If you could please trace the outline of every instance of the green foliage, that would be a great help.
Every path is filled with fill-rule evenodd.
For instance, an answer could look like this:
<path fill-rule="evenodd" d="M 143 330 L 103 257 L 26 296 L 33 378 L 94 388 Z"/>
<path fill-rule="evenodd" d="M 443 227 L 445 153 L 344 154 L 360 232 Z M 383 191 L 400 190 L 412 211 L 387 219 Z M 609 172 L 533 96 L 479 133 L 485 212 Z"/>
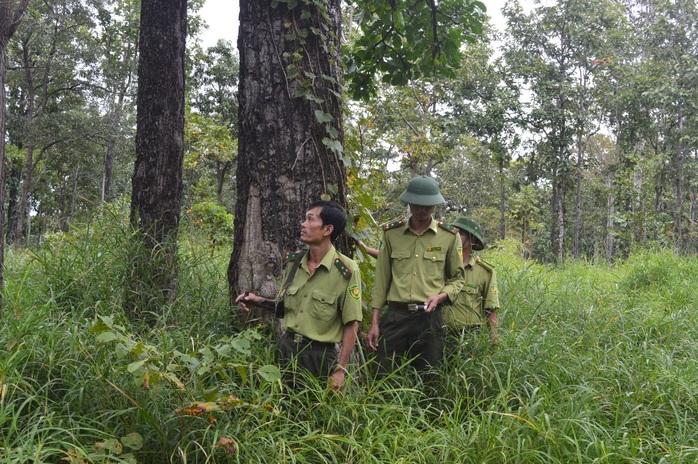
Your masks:
<path fill-rule="evenodd" d="M 362 0 L 357 2 L 357 23 L 361 34 L 349 34 L 354 39 L 344 52 L 349 92 L 354 98 L 367 100 L 377 92 L 375 77 L 379 76 L 382 82 L 392 85 L 404 85 L 418 77 L 439 75 L 452 76 L 461 63 L 462 55 L 461 47 L 467 42 L 475 42 L 475 36 L 483 32 L 483 22 L 486 9 L 484 2 L 465 0 L 449 0 L 437 2 L 423 1 L 409 2 L 402 0 L 388 2 L 377 0 Z"/>
<path fill-rule="evenodd" d="M 204 202 L 195 204 L 186 212 L 188 216 L 189 224 L 197 227 L 210 243 L 211 250 L 223 246 L 231 246 L 232 240 L 234 229 L 234 218 L 232 214 L 228 213 L 225 207 L 213 202 Z"/>
<path fill-rule="evenodd" d="M 273 338 L 261 328 L 231 324 L 224 276 L 228 253 L 210 254 L 206 241 L 197 236 L 182 237 L 179 297 L 164 317 L 147 327 L 129 322 L 119 305 L 119 273 L 128 266 L 111 248 L 118 245 L 127 228 L 124 216 L 107 214 L 27 254 L 10 250 L 6 274 L 5 307 L 0 333 L 0 450 L 3 462 L 357 462 L 548 462 L 694 462 L 698 455 L 697 346 L 692 336 L 698 329 L 698 317 L 692 309 L 698 269 L 695 259 L 681 257 L 668 250 L 646 250 L 613 265 L 574 261 L 553 267 L 522 260 L 516 241 L 503 241 L 482 256 L 497 267 L 502 307 L 499 345 L 491 348 L 484 337 L 471 340 L 461 351 L 449 352 L 438 383 L 425 382 L 408 367 L 381 379 L 374 378 L 370 352 L 359 352 L 368 363 L 351 365 L 354 376 L 341 394 L 331 394 L 320 381 L 307 379 L 308 387 L 291 392 L 279 381 L 282 373 L 274 364 Z"/>

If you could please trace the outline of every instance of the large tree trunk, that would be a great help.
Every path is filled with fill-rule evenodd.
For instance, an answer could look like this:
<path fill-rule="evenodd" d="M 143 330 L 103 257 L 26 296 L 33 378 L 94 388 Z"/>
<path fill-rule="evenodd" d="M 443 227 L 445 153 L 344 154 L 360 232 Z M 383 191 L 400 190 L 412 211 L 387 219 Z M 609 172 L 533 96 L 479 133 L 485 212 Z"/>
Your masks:
<path fill-rule="evenodd" d="M 270 1 L 241 0 L 238 45 L 240 53 L 239 120 L 239 143 L 234 248 L 228 268 L 228 277 L 232 299 L 240 291 L 249 290 L 271 298 L 276 295 L 283 251 L 301 249 L 299 238 L 300 222 L 309 203 L 326 195 L 342 205 L 346 204 L 346 174 L 338 151 L 334 151 L 327 146 L 338 147 L 343 140 L 341 97 L 340 31 L 340 0 L 328 0 L 322 11 L 308 2 L 290 10 L 284 3 L 272 9 Z M 302 14 L 304 10 L 311 14 L 307 18 Z"/>
<path fill-rule="evenodd" d="M 177 233 L 180 217 L 182 186 L 184 117 L 185 63 L 187 0 L 142 0 L 141 5 L 137 107 L 136 158 L 132 183 L 131 224 L 140 231 L 144 248 L 136 257 L 131 278 L 133 287 L 129 294 L 135 299 L 127 304 L 132 316 L 137 319 L 145 311 L 161 312 L 163 303 L 171 302 L 175 296 L 177 268 Z"/>

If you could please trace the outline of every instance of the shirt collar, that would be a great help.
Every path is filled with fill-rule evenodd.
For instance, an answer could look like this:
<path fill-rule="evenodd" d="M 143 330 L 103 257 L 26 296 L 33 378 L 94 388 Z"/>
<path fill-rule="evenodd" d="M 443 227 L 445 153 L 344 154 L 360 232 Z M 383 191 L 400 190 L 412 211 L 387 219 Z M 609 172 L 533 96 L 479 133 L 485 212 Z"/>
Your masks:
<path fill-rule="evenodd" d="M 476 257 L 471 252 L 471 254 L 470 258 L 468 262 L 465 266 L 466 268 L 469 267 L 474 267 L 476 263 Z"/>
<path fill-rule="evenodd" d="M 432 217 L 431 222 L 425 231 L 426 233 L 426 230 L 430 230 L 435 233 L 437 233 L 438 226 L 439 222 L 435 219 Z M 410 224 L 410 220 L 408 219 L 403 227 L 403 233 L 407 233 L 405 232 L 410 231 L 413 233 L 416 233 L 411 229 Z"/>
<path fill-rule="evenodd" d="M 321 261 L 318 265 L 318 267 L 323 266 L 327 269 L 330 270 L 335 258 L 336 250 L 332 244 Z M 309 270 L 308 264 L 307 264 L 309 253 L 306 249 L 301 264 L 304 269 Z"/>

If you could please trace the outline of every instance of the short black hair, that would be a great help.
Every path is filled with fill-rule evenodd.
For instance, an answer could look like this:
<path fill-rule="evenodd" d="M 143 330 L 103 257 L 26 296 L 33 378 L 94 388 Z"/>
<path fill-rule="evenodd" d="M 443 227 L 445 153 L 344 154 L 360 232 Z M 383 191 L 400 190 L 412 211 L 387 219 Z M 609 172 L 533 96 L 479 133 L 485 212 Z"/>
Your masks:
<path fill-rule="evenodd" d="M 330 238 L 333 241 L 345 230 L 347 218 L 343 208 L 337 203 L 333 201 L 319 200 L 313 202 L 308 206 L 307 211 L 316 208 L 320 208 L 320 218 L 322 219 L 323 225 L 333 225 L 333 231 Z"/>

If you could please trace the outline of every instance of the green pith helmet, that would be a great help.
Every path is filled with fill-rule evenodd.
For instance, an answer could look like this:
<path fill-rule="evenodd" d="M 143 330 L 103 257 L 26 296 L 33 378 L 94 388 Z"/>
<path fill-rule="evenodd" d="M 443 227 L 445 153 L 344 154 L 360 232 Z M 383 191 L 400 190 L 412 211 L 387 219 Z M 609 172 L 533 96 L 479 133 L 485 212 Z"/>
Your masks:
<path fill-rule="evenodd" d="M 470 218 L 466 217 L 459 217 L 450 225 L 452 226 L 465 231 L 469 232 L 473 237 L 472 249 L 478 251 L 483 250 L 485 246 L 482 237 L 482 233 L 481 226 L 474 220 Z"/>
<path fill-rule="evenodd" d="M 440 193 L 438 183 L 431 177 L 422 175 L 414 178 L 410 181 L 405 191 L 400 196 L 400 200 L 408 204 L 411 204 L 419 206 L 433 206 L 441 204 L 445 202 L 444 198 Z"/>

